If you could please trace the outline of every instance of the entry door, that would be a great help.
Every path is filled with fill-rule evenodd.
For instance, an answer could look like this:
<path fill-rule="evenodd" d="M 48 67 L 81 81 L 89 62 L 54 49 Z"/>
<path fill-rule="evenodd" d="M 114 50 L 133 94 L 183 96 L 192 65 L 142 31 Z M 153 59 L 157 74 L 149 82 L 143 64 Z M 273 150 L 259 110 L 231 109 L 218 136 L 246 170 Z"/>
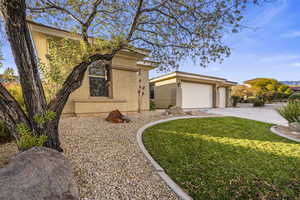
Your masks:
<path fill-rule="evenodd" d="M 181 85 L 182 89 L 182 108 L 209 108 L 213 107 L 213 85 L 194 83 L 184 82 L 183 81 Z"/>

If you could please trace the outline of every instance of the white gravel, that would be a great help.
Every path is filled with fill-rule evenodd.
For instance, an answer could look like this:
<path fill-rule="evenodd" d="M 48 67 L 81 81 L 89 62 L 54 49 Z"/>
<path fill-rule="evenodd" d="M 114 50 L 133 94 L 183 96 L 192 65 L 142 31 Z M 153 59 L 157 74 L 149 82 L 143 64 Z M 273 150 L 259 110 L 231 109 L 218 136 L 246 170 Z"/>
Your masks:
<path fill-rule="evenodd" d="M 136 139 L 136 133 L 138 129 L 149 122 L 167 118 L 156 112 L 149 112 L 142 114 L 130 114 L 129 116 L 133 122 L 126 124 L 113 124 L 105 121 L 103 117 L 66 118 L 61 120 L 60 127 L 62 145 L 65 154 L 73 162 L 77 179 L 80 189 L 81 198 L 86 200 L 111 199 L 178 199 L 176 195 L 169 189 L 150 165 L 138 147 Z"/>

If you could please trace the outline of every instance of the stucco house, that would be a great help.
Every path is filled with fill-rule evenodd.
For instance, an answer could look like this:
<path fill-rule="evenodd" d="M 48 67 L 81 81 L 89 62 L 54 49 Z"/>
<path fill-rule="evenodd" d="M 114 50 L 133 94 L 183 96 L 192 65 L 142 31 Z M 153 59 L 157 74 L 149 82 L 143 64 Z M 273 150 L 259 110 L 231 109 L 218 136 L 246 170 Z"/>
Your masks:
<path fill-rule="evenodd" d="M 140 101 L 142 111 L 149 110 L 149 86 L 148 71 L 156 67 L 157 63 L 144 60 L 150 52 L 144 49 L 123 50 L 114 57 L 112 61 L 112 68 L 108 73 L 105 68 L 100 68 L 96 65 L 90 66 L 85 75 L 82 86 L 71 94 L 63 111 L 63 116 L 91 116 L 109 112 L 115 109 L 118 109 L 122 112 L 134 112 L 138 110 L 138 105 Z M 49 50 L 49 39 L 54 38 L 67 38 L 77 40 L 81 40 L 80 36 L 69 32 L 40 24 L 28 20 L 28 24 L 37 54 L 40 60 L 47 65 L 49 65 L 46 56 Z M 139 98 L 138 91 L 139 84 L 145 87 L 143 96 Z M 142 83 L 138 83 L 140 79 Z M 108 79 L 108 75 L 111 77 Z"/>
<path fill-rule="evenodd" d="M 206 108 L 227 107 L 231 106 L 231 97 L 230 93 L 231 91 L 231 87 L 238 84 L 222 78 L 207 76 L 177 71 L 161 76 L 150 79 L 151 89 L 151 97 L 156 105 L 157 108 L 166 108 L 170 106 L 177 106 L 185 109 Z"/>

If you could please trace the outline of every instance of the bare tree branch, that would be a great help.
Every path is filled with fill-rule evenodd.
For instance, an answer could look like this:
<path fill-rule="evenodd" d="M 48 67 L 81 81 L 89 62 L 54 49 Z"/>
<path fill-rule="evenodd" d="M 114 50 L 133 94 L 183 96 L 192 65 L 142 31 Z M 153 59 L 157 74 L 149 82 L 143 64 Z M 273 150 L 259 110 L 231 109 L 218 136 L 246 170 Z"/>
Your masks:
<path fill-rule="evenodd" d="M 127 41 L 129 41 L 131 38 L 137 26 L 139 18 L 142 13 L 143 0 L 139 0 L 139 2 L 138 7 L 133 20 L 129 33 L 127 37 Z"/>

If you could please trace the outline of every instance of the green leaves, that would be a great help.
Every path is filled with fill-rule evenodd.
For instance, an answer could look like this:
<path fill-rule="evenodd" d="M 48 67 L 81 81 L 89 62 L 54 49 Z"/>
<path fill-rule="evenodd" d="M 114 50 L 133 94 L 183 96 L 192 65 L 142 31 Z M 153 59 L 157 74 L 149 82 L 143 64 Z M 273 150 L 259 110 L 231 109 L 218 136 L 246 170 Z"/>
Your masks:
<path fill-rule="evenodd" d="M 290 123 L 295 122 L 300 122 L 300 101 L 298 100 L 294 100 L 296 101 L 289 101 L 287 105 L 282 107 L 277 110 L 280 115 L 284 118 Z"/>
<path fill-rule="evenodd" d="M 25 124 L 19 124 L 18 123 L 17 128 L 18 133 L 19 131 L 20 137 L 16 142 L 18 146 L 21 151 L 24 151 L 33 147 L 38 146 L 42 146 L 47 140 L 47 136 L 43 135 L 38 137 L 32 135 L 29 129 L 27 128 Z"/>
<path fill-rule="evenodd" d="M 43 123 L 49 122 L 55 119 L 56 115 L 53 111 L 47 110 L 43 115 L 39 115 L 39 114 L 34 115 L 34 118 L 35 122 L 39 124 L 40 125 L 45 124 Z"/>

